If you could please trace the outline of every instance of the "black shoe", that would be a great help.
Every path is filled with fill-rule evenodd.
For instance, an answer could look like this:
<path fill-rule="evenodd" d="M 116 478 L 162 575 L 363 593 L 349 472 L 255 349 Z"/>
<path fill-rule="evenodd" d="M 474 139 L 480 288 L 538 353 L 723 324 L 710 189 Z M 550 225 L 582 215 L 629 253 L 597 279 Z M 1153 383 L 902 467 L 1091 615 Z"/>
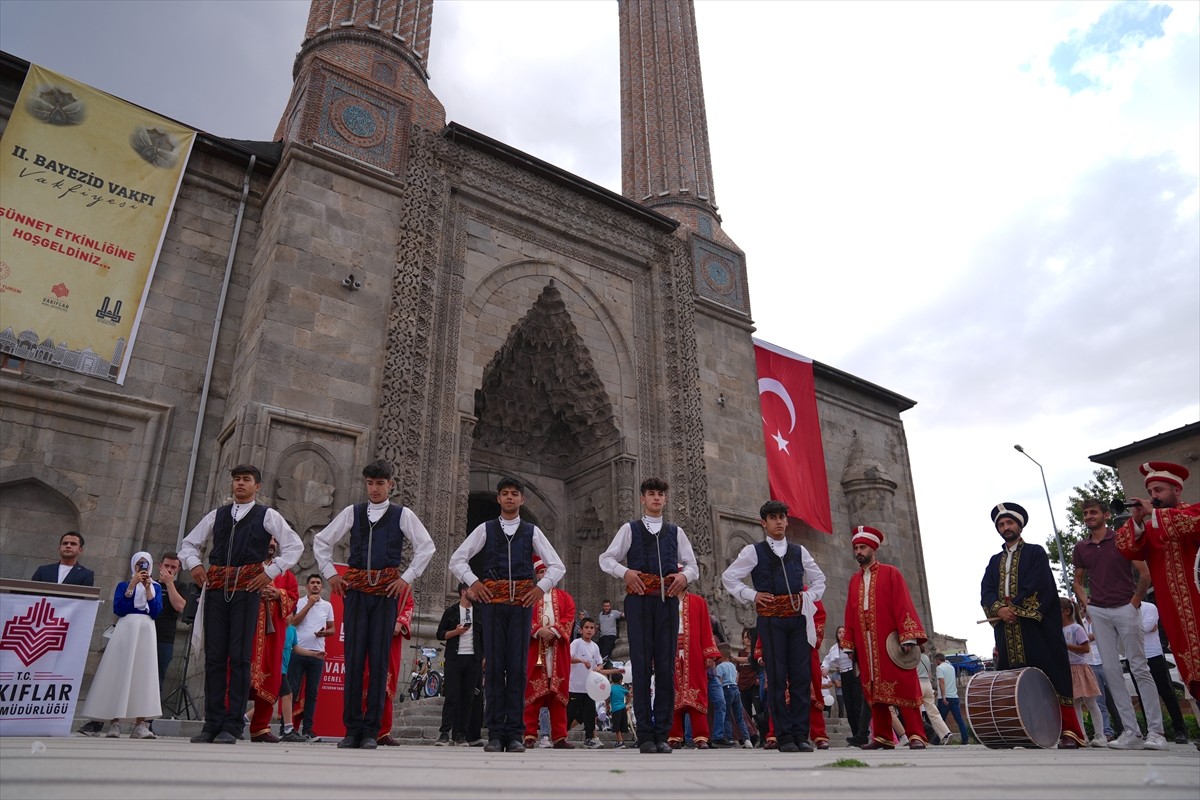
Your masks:
<path fill-rule="evenodd" d="M 785 742 L 781 742 L 779 746 L 779 752 L 784 753 L 790 753 L 801 752 L 799 747 L 794 741 L 787 741 Z M 811 747 L 809 749 L 811 752 Z"/>
<path fill-rule="evenodd" d="M 368 736 L 361 739 L 358 746 L 359 749 L 370 750 L 378 749 L 378 741 L 372 737 Z"/>
<path fill-rule="evenodd" d="M 504 746 L 500 739 L 490 739 L 488 743 L 484 748 L 484 752 L 491 753 L 497 753 L 504 752 Z"/>
<path fill-rule="evenodd" d="M 216 734 L 208 731 L 203 731 L 200 733 L 190 738 L 190 743 L 211 743 L 214 741 Z"/>
<path fill-rule="evenodd" d="M 522 740 L 514 738 L 509 741 L 506 746 L 506 751 L 510 753 L 522 753 L 526 751 L 526 747 L 524 745 Z"/>
<path fill-rule="evenodd" d="M 1189 741 L 1188 735 L 1185 733 L 1179 733 L 1174 737 L 1174 742 L 1177 744 L 1186 745 Z"/>
<path fill-rule="evenodd" d="M 710 747 L 719 749 L 726 748 L 730 748 L 734 745 L 731 741 L 720 739 L 715 739 L 710 742 Z"/>
<path fill-rule="evenodd" d="M 450 739 L 447 733 L 442 733 L 439 737 L 435 743 L 435 746 L 450 746 Z"/>
<path fill-rule="evenodd" d="M 660 754 L 669 754 L 673 752 L 672 747 L 666 742 L 656 742 L 656 752 Z"/>
<path fill-rule="evenodd" d="M 468 742 L 466 740 L 464 736 L 459 736 L 452 739 L 451 744 L 454 746 L 468 746 Z"/>
<path fill-rule="evenodd" d="M 231 745 L 237 743 L 238 737 L 227 731 L 220 731 L 212 740 L 213 743 L 218 744 L 227 744 Z"/>
<path fill-rule="evenodd" d="M 103 731 L 103 723 L 98 720 L 91 720 L 83 725 L 77 732 L 82 735 L 93 737 L 98 737 L 102 735 Z"/>
<path fill-rule="evenodd" d="M 806 742 L 800 742 L 795 745 L 796 751 L 800 752 L 809 753 L 814 752 L 814 748 L 809 742 L 805 741 Z"/>
<path fill-rule="evenodd" d="M 648 740 L 639 744 L 639 752 L 643 754 L 655 754 L 658 752 L 656 743 Z"/>
<path fill-rule="evenodd" d="M 337 747 L 339 749 L 357 749 L 359 746 L 359 738 L 354 735 L 346 735 L 343 739 L 338 742 Z"/>

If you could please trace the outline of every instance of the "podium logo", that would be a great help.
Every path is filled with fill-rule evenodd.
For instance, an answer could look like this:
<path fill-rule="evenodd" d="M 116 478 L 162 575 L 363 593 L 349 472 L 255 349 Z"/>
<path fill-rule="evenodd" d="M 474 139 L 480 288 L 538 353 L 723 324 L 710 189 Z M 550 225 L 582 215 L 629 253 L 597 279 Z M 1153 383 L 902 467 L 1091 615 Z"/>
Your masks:
<path fill-rule="evenodd" d="M 0 650 L 12 650 L 25 666 L 30 666 L 48 652 L 64 650 L 69 623 L 66 619 L 56 615 L 53 606 L 46 598 L 42 598 L 39 602 L 28 609 L 24 614 L 11 618 L 5 622 L 2 636 L 0 636 Z"/>

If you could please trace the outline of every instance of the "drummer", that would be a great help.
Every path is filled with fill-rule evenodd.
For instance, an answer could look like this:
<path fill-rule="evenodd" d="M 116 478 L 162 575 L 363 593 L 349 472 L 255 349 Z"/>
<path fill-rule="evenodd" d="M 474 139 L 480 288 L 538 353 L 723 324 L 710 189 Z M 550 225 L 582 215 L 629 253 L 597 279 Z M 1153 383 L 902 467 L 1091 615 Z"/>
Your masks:
<path fill-rule="evenodd" d="M 925 749 L 928 743 L 919 710 L 922 703 L 922 691 L 915 667 L 920 661 L 920 646 L 927 638 L 903 576 L 897 568 L 878 562 L 875 551 L 884 543 L 884 533 L 867 525 L 854 528 L 852 541 L 854 557 L 860 568 L 851 578 L 847 598 L 843 638 L 839 643 L 845 653 L 857 661 L 865 702 L 871 706 L 872 735 L 862 749 L 894 749 L 889 705 L 898 708 L 910 749 Z"/>
<path fill-rule="evenodd" d="M 997 652 L 996 669 L 1003 670 L 1036 667 L 1046 674 L 1058 695 L 1062 732 L 1059 749 L 1076 749 L 1087 742 L 1074 708 L 1071 670 L 1062 630 L 1058 593 L 1046 551 L 1041 546 L 1024 542 L 1021 535 L 1029 515 L 1022 506 L 1012 502 L 1003 502 L 991 509 L 991 518 L 1004 543 L 1001 551 L 992 557 L 985 571 L 981 586 L 981 603 L 989 621 L 993 626 Z"/>

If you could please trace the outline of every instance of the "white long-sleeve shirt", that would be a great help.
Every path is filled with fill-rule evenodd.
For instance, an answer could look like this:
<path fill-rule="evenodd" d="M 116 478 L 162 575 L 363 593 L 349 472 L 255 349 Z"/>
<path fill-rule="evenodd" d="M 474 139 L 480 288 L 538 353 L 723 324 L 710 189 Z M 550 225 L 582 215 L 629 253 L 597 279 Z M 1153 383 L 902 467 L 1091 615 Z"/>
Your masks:
<path fill-rule="evenodd" d="M 303 553 L 304 547 L 301 539 L 278 512 L 268 507 L 263 522 L 264 528 L 275 538 L 278 545 L 278 552 L 272 563 L 264 568 L 265 575 L 273 579 L 296 565 Z M 212 535 L 217 513 L 220 509 L 208 512 L 184 539 L 179 549 L 179 556 L 184 569 L 188 571 L 202 564 L 201 549 Z M 255 506 L 254 501 L 248 503 L 234 504 L 233 513 L 235 520 L 241 520 Z"/>
<path fill-rule="evenodd" d="M 792 587 L 792 594 L 802 594 L 801 612 L 806 619 L 809 644 L 816 645 L 815 621 L 816 602 L 822 598 L 825 588 L 825 576 L 805 547 L 799 545 L 806 587 Z M 755 545 L 746 545 L 722 575 L 722 582 L 726 590 L 744 605 L 753 605 L 758 592 L 744 581 L 758 563 L 758 554 Z M 767 543 L 774 554 L 781 558 L 785 555 L 789 543 L 785 540 L 768 539 Z"/>
<path fill-rule="evenodd" d="M 625 523 L 620 528 L 606 551 L 599 556 L 599 566 L 606 573 L 622 580 L 629 568 L 620 563 L 627 555 L 632 542 L 632 529 L 629 523 Z M 677 562 L 682 565 L 681 573 L 687 578 L 689 584 L 695 584 L 699 579 L 699 570 L 693 548 L 683 528 L 677 527 L 678 532 L 677 547 Z M 663 518 L 643 517 L 643 522 L 651 534 L 657 536 L 663 525 Z M 674 573 L 673 565 L 664 564 L 664 574 Z"/>
<path fill-rule="evenodd" d="M 400 530 L 404 533 L 412 547 L 413 552 L 411 561 L 401 577 L 409 585 L 424 572 L 436 550 L 434 542 L 420 519 L 407 507 L 403 507 L 399 523 Z M 327 579 L 338 573 L 332 559 L 334 547 L 352 530 L 354 520 L 354 505 L 345 508 L 321 531 L 314 536 L 313 551 L 321 574 Z M 390 507 L 390 502 L 368 503 L 367 516 L 371 523 L 377 522 Z"/>
<path fill-rule="evenodd" d="M 469 560 L 483 549 L 486 542 L 486 523 L 476 527 L 450 557 L 449 568 L 452 574 L 460 581 L 470 586 L 479 580 L 470 568 Z M 533 550 L 546 566 L 546 574 L 536 583 L 543 592 L 549 592 L 565 575 L 565 567 L 559 556 L 540 528 L 534 525 L 533 540 Z M 500 523 L 503 533 L 510 538 L 516 533 L 521 522 L 519 517 L 508 521 L 501 516 Z"/>

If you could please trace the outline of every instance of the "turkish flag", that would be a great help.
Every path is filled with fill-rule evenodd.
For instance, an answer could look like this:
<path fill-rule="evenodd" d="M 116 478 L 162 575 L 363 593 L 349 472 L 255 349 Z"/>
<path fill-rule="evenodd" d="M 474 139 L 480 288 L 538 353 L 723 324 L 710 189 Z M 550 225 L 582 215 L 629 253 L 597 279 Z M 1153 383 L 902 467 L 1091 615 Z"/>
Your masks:
<path fill-rule="evenodd" d="M 816 403 L 813 364 L 812 360 L 755 338 L 754 345 L 771 498 L 789 505 L 789 516 L 798 518 L 817 530 L 832 534 L 831 514 L 822 440 Z"/>

